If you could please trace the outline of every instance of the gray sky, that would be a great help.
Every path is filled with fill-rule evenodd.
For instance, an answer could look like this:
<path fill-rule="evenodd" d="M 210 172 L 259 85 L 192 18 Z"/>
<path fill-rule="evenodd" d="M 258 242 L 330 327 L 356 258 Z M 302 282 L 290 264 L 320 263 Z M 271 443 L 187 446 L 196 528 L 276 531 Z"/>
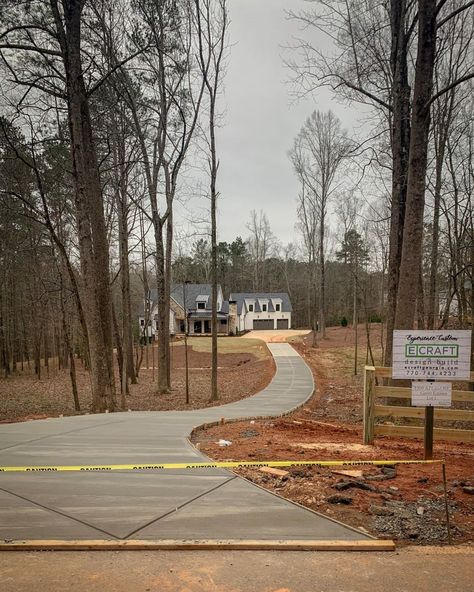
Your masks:
<path fill-rule="evenodd" d="M 323 110 L 332 109 L 350 131 L 355 123 L 356 112 L 334 100 L 329 90 L 318 91 L 316 95 L 295 103 L 289 86 L 285 83 L 291 75 L 282 61 L 283 47 L 289 43 L 293 35 L 301 35 L 296 22 L 287 20 L 284 10 L 290 8 L 294 10 L 309 5 L 302 0 L 229 0 L 231 48 L 225 82 L 225 94 L 222 101 L 226 108 L 224 127 L 218 131 L 218 145 L 220 164 L 218 185 L 221 196 L 219 206 L 219 239 L 230 241 L 237 235 L 248 236 L 246 226 L 251 209 L 265 210 L 274 234 L 284 243 L 294 241 L 294 227 L 296 219 L 295 202 L 298 191 L 298 184 L 287 155 L 295 137 L 308 115 L 315 109 Z M 327 40 L 314 38 L 311 43 L 320 46 L 327 45 Z"/>

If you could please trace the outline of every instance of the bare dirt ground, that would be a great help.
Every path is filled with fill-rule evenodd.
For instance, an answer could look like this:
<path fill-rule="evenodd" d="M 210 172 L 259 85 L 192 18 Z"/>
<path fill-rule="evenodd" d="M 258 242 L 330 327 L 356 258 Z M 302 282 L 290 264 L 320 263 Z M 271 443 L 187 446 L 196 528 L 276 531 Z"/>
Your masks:
<path fill-rule="evenodd" d="M 412 547 L 400 549 L 395 553 L 323 552 L 247 551 L 173 551 L 67 552 L 49 553 L 27 552 L 0 552 L 0 577 L 3 592 L 29 592 L 33 590 L 53 592 L 300 592 L 379 592 L 385 590 L 392 592 L 425 592 L 432 590 L 443 592 L 468 592 L 472 590 L 474 559 L 474 548 L 465 545 L 461 547 Z"/>
<path fill-rule="evenodd" d="M 195 409 L 209 406 L 211 357 L 210 350 L 210 338 L 200 337 L 189 340 L 188 353 L 190 394 L 191 403 L 188 407 L 185 402 L 185 349 L 182 341 L 174 343 L 172 349 L 172 392 L 159 397 L 155 392 L 157 356 L 157 348 L 148 347 L 148 357 L 144 355 L 138 383 L 130 386 L 130 395 L 127 399 L 127 408 L 135 411 L 144 410 Z M 44 369 L 41 381 L 27 371 L 0 381 L 0 422 L 7 422 L 75 414 L 72 398 L 68 370 L 50 370 L 50 379 Z M 257 393 L 269 383 L 274 373 L 273 359 L 264 343 L 253 339 L 224 337 L 219 339 L 218 374 L 219 401 L 211 405 L 228 403 Z M 78 384 L 81 407 L 85 413 L 89 410 L 91 399 L 89 373 L 78 363 Z M 115 383 L 119 384 L 118 370 Z"/>
<path fill-rule="evenodd" d="M 289 416 L 278 420 L 231 423 L 196 432 L 193 439 L 201 450 L 213 459 L 230 460 L 300 460 L 423 459 L 422 441 L 384 437 L 376 439 L 376 446 L 364 446 L 362 438 L 362 370 L 366 360 L 365 336 L 361 326 L 359 344 L 359 376 L 353 376 L 353 331 L 349 328 L 329 328 L 327 339 L 320 341 L 316 348 L 310 347 L 310 336 L 292 343 L 313 370 L 317 392 L 307 405 Z M 359 473 L 341 474 L 334 469 L 298 468 L 288 469 L 288 475 L 278 477 L 253 469 L 241 469 L 238 473 L 250 480 L 285 497 L 329 516 L 367 531 L 376 536 L 393 538 L 402 541 L 423 544 L 446 542 L 447 536 L 441 467 L 399 466 L 395 468 L 357 468 Z M 474 541 L 474 446 L 466 443 L 435 442 L 435 458 L 446 458 L 448 489 L 453 541 L 458 542 Z M 380 327 L 373 327 L 371 337 L 376 363 L 380 363 Z M 224 449 L 217 444 L 220 438 L 233 443 Z"/>

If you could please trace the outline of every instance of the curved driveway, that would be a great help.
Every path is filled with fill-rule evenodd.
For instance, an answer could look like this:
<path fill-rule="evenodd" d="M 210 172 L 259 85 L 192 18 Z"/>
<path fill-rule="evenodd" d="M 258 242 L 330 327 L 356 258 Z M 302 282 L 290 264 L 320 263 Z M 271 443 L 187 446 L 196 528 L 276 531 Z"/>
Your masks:
<path fill-rule="evenodd" d="M 217 469 L 200 469 L 191 471 L 87 473 L 0 473 L 0 540 L 98 539 L 251 540 L 367 540 L 364 534 L 282 499 L 226 471 Z M 63 464 L 152 464 L 168 462 L 198 462 L 205 459 L 186 439 L 194 427 L 224 418 L 230 419 L 281 415 L 303 404 L 314 392 L 312 374 L 303 360 L 289 344 L 276 343 L 267 345 L 275 359 L 277 371 L 268 387 L 256 395 L 231 404 L 201 410 L 178 412 L 136 412 L 68 417 L 0 426 L 0 466 L 48 465 Z"/>

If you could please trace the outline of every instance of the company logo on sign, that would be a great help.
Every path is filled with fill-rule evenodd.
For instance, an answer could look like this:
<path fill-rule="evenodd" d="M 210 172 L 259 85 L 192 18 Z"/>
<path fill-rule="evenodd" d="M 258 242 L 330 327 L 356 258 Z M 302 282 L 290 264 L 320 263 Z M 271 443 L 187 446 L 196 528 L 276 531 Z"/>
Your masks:
<path fill-rule="evenodd" d="M 409 344 L 405 346 L 405 354 L 407 358 L 428 358 L 432 359 L 441 358 L 457 358 L 459 354 L 459 345 L 455 344 L 443 345 L 441 346 L 437 345 L 415 344 Z"/>

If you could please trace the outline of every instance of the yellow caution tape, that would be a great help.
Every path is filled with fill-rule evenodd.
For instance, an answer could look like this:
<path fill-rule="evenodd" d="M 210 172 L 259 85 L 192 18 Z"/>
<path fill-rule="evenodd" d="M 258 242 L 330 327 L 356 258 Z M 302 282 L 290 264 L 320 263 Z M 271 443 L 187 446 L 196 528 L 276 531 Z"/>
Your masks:
<path fill-rule="evenodd" d="M 376 466 L 399 465 L 418 465 L 445 464 L 445 460 L 360 460 L 340 461 L 330 460 L 324 461 L 310 460 L 302 461 L 232 461 L 188 463 L 142 464 L 89 465 L 23 466 L 0 467 L 0 472 L 48 472 L 87 471 L 91 472 L 100 471 L 145 471 L 178 469 L 185 470 L 190 469 L 231 468 L 274 467 L 300 467 L 307 466 L 318 467 L 375 465 Z"/>

